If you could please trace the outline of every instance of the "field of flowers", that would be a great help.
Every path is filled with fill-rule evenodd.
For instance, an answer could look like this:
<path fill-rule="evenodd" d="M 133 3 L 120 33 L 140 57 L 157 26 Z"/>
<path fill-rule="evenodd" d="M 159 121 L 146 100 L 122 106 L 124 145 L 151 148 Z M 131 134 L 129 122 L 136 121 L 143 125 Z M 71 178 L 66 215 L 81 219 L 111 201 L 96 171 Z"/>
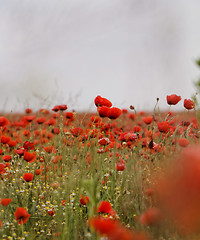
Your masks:
<path fill-rule="evenodd" d="M 144 240 L 152 239 L 163 240 L 200 239 L 200 156 L 198 112 L 195 108 L 195 103 L 190 99 L 183 99 L 179 96 L 173 94 L 167 96 L 166 100 L 169 106 L 169 112 L 159 112 L 159 98 L 153 112 L 137 112 L 132 104 L 128 109 L 121 109 L 113 106 L 109 100 L 100 96 L 95 97 L 94 103 L 97 109 L 96 113 L 83 113 L 69 112 L 67 105 L 54 106 L 52 110 L 44 109 L 34 112 L 30 109 L 26 109 L 24 114 L 11 113 L 1 115 L 0 120 L 0 235 L 0 239 L 66 239 L 70 240 L 77 239 Z M 175 104 L 183 104 L 183 112 L 172 112 Z"/>

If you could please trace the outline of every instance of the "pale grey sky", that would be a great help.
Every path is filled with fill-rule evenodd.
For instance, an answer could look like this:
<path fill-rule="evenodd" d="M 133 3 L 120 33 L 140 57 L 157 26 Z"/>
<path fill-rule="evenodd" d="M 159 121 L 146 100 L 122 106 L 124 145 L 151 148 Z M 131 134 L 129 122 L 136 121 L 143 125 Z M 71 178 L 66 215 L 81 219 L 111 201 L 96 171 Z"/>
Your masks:
<path fill-rule="evenodd" d="M 108 98 L 116 107 L 127 107 L 131 104 L 140 110 L 153 109 L 158 96 L 160 99 L 160 108 L 167 108 L 166 95 L 174 93 L 188 99 L 195 92 L 193 82 L 200 76 L 200 72 L 193 62 L 200 57 L 200 0 L 177 0 L 173 1 L 165 0 L 61 0 L 42 0 L 38 1 L 28 0 L 0 0 L 0 110 L 12 111 L 23 110 L 27 107 L 31 107 L 35 109 L 46 107 L 50 108 L 57 104 L 67 104 L 69 109 L 82 110 L 95 110 L 93 100 L 98 95 Z M 182 109 L 183 101 L 177 105 L 174 109 Z"/>

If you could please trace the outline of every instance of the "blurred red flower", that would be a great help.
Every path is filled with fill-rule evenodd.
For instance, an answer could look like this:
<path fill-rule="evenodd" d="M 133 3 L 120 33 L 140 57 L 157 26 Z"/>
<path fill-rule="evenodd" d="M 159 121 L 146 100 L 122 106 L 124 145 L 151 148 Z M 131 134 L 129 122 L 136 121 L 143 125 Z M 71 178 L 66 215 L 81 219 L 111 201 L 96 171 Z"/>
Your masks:
<path fill-rule="evenodd" d="M 1 199 L 0 202 L 1 205 L 5 206 L 9 205 L 12 200 L 9 198 L 4 198 L 6 199 Z"/>
<path fill-rule="evenodd" d="M 23 175 L 23 179 L 27 182 L 29 182 L 33 180 L 34 175 L 31 173 L 26 173 Z"/>
<path fill-rule="evenodd" d="M 188 139 L 184 138 L 180 138 L 179 140 L 178 138 L 178 143 L 181 147 L 185 147 L 188 146 L 189 142 L 190 143 Z"/>
<path fill-rule="evenodd" d="M 200 149 L 199 145 L 191 147 L 188 147 L 182 150 L 181 154 L 175 159 L 174 158 L 171 165 L 164 172 L 161 176 L 157 176 L 158 180 L 157 185 L 155 189 L 159 200 L 159 204 L 162 208 L 166 216 L 176 224 L 185 234 L 194 233 L 200 233 L 200 190 Z"/>
<path fill-rule="evenodd" d="M 6 118 L 2 116 L 1 118 L 0 116 L 0 127 L 7 126 L 5 125 L 9 124 L 9 120 Z"/>
<path fill-rule="evenodd" d="M 118 162 L 116 165 L 116 170 L 119 171 L 124 171 L 125 169 L 125 164 L 122 162 Z"/>
<path fill-rule="evenodd" d="M 153 207 L 151 208 L 150 208 L 145 212 L 141 215 L 140 220 L 141 224 L 145 225 L 149 225 L 150 226 L 155 225 L 160 223 L 162 219 L 162 215 L 160 210 L 157 208 Z"/>
<path fill-rule="evenodd" d="M 8 162 L 12 159 L 10 155 L 4 155 L 3 158 L 4 161 L 7 162 Z"/>
<path fill-rule="evenodd" d="M 25 224 L 28 220 L 31 215 L 29 214 L 28 213 L 23 207 L 18 207 L 15 212 L 15 217 L 18 222 L 18 224 Z"/>
<path fill-rule="evenodd" d="M 49 216 L 54 216 L 55 214 L 56 213 L 52 210 L 48 210 L 47 213 Z"/>
<path fill-rule="evenodd" d="M 36 157 L 35 153 L 30 153 L 32 152 L 25 151 L 23 156 L 25 161 L 30 162 L 30 163 L 34 161 Z"/>
<path fill-rule="evenodd" d="M 87 205 L 89 202 L 89 197 L 87 196 L 80 195 L 80 201 L 79 199 L 80 203 L 80 204 L 85 205 Z"/>
<path fill-rule="evenodd" d="M 162 122 L 159 122 L 157 123 L 158 129 L 160 132 L 167 133 L 169 131 L 170 127 L 169 123 L 166 121 Z"/>
<path fill-rule="evenodd" d="M 152 123 L 153 119 L 153 117 L 151 116 L 145 116 L 147 117 L 143 117 L 142 119 L 144 123 L 148 125 Z"/>

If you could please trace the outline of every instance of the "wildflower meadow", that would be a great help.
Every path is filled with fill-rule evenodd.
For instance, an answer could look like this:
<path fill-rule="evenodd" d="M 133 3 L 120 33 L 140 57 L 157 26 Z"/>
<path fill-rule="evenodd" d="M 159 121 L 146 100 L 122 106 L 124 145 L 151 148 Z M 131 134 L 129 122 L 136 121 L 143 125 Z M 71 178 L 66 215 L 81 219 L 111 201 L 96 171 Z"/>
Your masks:
<path fill-rule="evenodd" d="M 200 239 L 200 156 L 199 133 L 199 112 L 197 108 L 197 98 L 184 99 L 180 96 L 173 93 L 166 96 L 166 102 L 169 107 L 168 111 L 160 111 L 158 98 L 155 102 L 154 112 L 137 111 L 132 104 L 124 110 L 117 106 L 113 106 L 111 100 L 101 96 L 94 96 L 94 104 L 96 108 L 96 112 L 79 113 L 74 111 L 69 111 L 67 105 L 52 106 L 52 109 L 40 109 L 35 113 L 28 107 L 24 113 L 7 113 L 1 115 L 0 120 L 0 235 L 0 239 L 54 239 L 71 240 L 75 239 L 128 240 L 163 240 Z M 174 105 L 182 105 L 182 112 L 174 111 Z"/>

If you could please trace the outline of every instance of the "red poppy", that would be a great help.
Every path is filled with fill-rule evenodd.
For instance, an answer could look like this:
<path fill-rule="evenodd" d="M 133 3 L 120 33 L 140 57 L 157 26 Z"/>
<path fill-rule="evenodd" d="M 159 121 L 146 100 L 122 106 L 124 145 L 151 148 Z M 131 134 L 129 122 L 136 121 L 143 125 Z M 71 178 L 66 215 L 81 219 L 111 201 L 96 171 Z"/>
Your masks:
<path fill-rule="evenodd" d="M 26 173 L 23 175 L 23 179 L 27 182 L 29 182 L 33 180 L 34 175 L 31 173 Z"/>
<path fill-rule="evenodd" d="M 108 117 L 108 113 L 110 108 L 106 106 L 102 106 L 98 108 L 99 116 L 102 117 Z"/>
<path fill-rule="evenodd" d="M 36 157 L 35 153 L 30 153 L 32 152 L 25 151 L 23 156 L 25 161 L 30 162 L 30 163 L 34 161 Z"/>
<path fill-rule="evenodd" d="M 59 105 L 59 109 L 60 111 L 64 111 L 67 110 L 68 106 L 67 108 L 67 105 Z"/>
<path fill-rule="evenodd" d="M 168 95 L 167 98 L 167 103 L 170 105 L 175 105 L 181 100 L 181 96 L 177 96 L 176 94 L 171 94 L 173 95 Z"/>
<path fill-rule="evenodd" d="M 70 130 L 73 135 L 73 136 L 77 137 L 83 133 L 83 129 L 78 127 L 75 127 L 71 129 Z"/>
<path fill-rule="evenodd" d="M 124 171 L 125 169 L 125 164 L 122 162 L 118 162 L 116 165 L 116 170 L 119 171 Z"/>
<path fill-rule="evenodd" d="M 23 145 L 23 148 L 27 150 L 31 150 L 30 149 L 34 150 L 35 148 L 34 144 L 28 141 L 25 141 Z"/>
<path fill-rule="evenodd" d="M 17 141 L 11 140 L 8 142 L 9 147 L 13 148 L 17 145 Z"/>
<path fill-rule="evenodd" d="M 100 145 L 104 145 L 104 146 L 109 144 L 110 142 L 109 138 L 103 137 L 105 138 L 100 138 L 98 141 L 98 142 Z"/>
<path fill-rule="evenodd" d="M 162 122 L 159 122 L 157 123 L 158 129 L 160 132 L 167 133 L 169 131 L 170 127 L 169 123 L 166 121 Z"/>
<path fill-rule="evenodd" d="M 0 116 L 0 127 L 7 126 L 5 125 L 9 124 L 9 120 L 6 118 L 2 116 L 1 118 Z"/>
<path fill-rule="evenodd" d="M 121 109 L 114 107 L 113 107 L 109 109 L 108 114 L 108 118 L 113 119 L 114 119 L 118 118 L 121 114 L 122 113 Z"/>
<path fill-rule="evenodd" d="M 53 118 L 50 119 L 45 122 L 45 125 L 51 126 L 49 125 L 55 125 L 56 124 L 56 120 Z"/>
<path fill-rule="evenodd" d="M 15 217 L 18 222 L 18 224 L 25 224 L 28 220 L 31 215 L 29 214 L 28 213 L 23 207 L 18 207 L 15 212 Z"/>
<path fill-rule="evenodd" d="M 28 108 L 26 108 L 25 111 L 25 113 L 29 114 L 32 113 L 32 109 Z"/>
<path fill-rule="evenodd" d="M 153 119 L 153 117 L 151 116 L 145 116 L 147 117 L 143 117 L 142 119 L 144 123 L 148 125 L 152 123 Z"/>
<path fill-rule="evenodd" d="M 66 200 L 62 200 L 61 202 L 62 206 L 65 206 L 66 204 Z"/>
<path fill-rule="evenodd" d="M 20 156 L 23 156 L 25 149 L 23 148 L 19 148 L 21 149 L 16 149 L 15 152 L 16 153 Z"/>
<path fill-rule="evenodd" d="M 80 198 L 79 202 L 80 200 L 80 204 L 85 205 L 87 205 L 89 202 L 89 198 L 90 197 L 86 196 L 81 195 Z"/>
<path fill-rule="evenodd" d="M 188 139 L 184 138 L 180 138 L 179 140 L 178 138 L 178 144 L 182 147 L 187 147 L 189 143 L 190 143 Z"/>
<path fill-rule="evenodd" d="M 8 162 L 12 159 L 10 155 L 5 155 L 4 157 L 3 155 L 3 160 L 6 162 Z"/>
<path fill-rule="evenodd" d="M 98 210 L 97 208 L 98 213 L 107 213 L 113 216 L 117 215 L 116 214 L 114 210 L 112 208 L 111 204 L 108 202 L 103 200 L 103 201 L 99 203 Z"/>
<path fill-rule="evenodd" d="M 177 158 L 172 161 L 168 169 L 165 169 L 165 174 L 161 176 L 157 176 L 159 180 L 156 186 L 156 193 L 158 194 L 159 204 L 165 212 L 166 217 L 174 221 L 177 226 L 186 234 L 192 234 L 199 233 L 200 227 L 200 214 L 199 216 L 200 208 L 200 196 L 199 192 L 200 186 L 200 148 L 198 144 L 197 146 L 189 147 L 185 148 Z"/>
<path fill-rule="evenodd" d="M 185 99 L 184 102 L 184 107 L 188 110 L 194 109 L 195 104 L 194 103 L 193 101 L 189 99 Z"/>
<path fill-rule="evenodd" d="M 10 137 L 3 135 L 1 137 L 1 143 L 6 144 L 11 140 Z"/>
<path fill-rule="evenodd" d="M 112 104 L 108 99 L 104 98 L 100 97 L 102 96 L 97 96 L 95 99 L 95 104 L 97 107 L 101 106 L 105 106 L 110 107 L 112 106 Z"/>
<path fill-rule="evenodd" d="M 48 210 L 47 213 L 49 216 L 54 216 L 55 212 L 52 210 Z"/>
<path fill-rule="evenodd" d="M 2 163 L 0 163 L 0 174 L 6 173 L 5 172 L 5 165 Z"/>
<path fill-rule="evenodd" d="M 66 112 L 65 115 L 66 118 L 72 121 L 75 119 L 75 114 L 72 112 Z"/>
<path fill-rule="evenodd" d="M 9 198 L 4 198 L 6 199 L 1 199 L 0 202 L 1 205 L 5 206 L 9 205 L 12 200 Z"/>
<path fill-rule="evenodd" d="M 117 223 L 119 222 L 116 220 L 111 219 L 107 218 L 99 217 L 94 217 L 89 219 L 89 226 L 91 227 L 100 234 L 104 234 L 108 235 L 111 234 L 119 227 Z"/>
<path fill-rule="evenodd" d="M 46 120 L 46 118 L 44 117 L 40 117 L 36 119 L 36 122 L 39 124 L 43 124 Z"/>
<path fill-rule="evenodd" d="M 162 218 L 162 216 L 161 211 L 157 208 L 153 207 L 155 208 L 150 208 L 145 212 L 141 215 L 140 220 L 141 224 L 145 225 L 149 225 L 150 226 L 155 225 L 161 222 Z"/>
<path fill-rule="evenodd" d="M 0 228 L 2 225 L 2 221 L 0 219 Z"/>
<path fill-rule="evenodd" d="M 60 108 L 57 104 L 55 107 L 54 105 L 54 109 L 53 107 L 52 111 L 57 112 L 61 109 Z"/>
<path fill-rule="evenodd" d="M 32 122 L 36 117 L 35 115 L 28 115 L 30 116 L 25 116 L 23 119 L 28 122 Z"/>
<path fill-rule="evenodd" d="M 65 111 L 67 109 L 67 105 L 58 105 L 54 106 L 55 107 L 51 110 L 56 112 L 61 111 Z"/>

